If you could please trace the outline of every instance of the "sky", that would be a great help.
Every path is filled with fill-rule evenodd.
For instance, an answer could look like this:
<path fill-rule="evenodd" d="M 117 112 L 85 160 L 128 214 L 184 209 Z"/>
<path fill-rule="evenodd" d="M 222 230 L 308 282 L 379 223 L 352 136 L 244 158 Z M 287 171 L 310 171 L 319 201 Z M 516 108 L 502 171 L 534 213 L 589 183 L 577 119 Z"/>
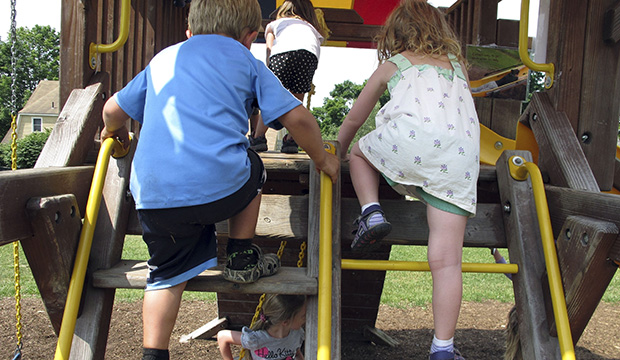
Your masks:
<path fill-rule="evenodd" d="M 314 78 L 316 94 L 311 98 L 311 107 L 322 106 L 324 97 L 328 97 L 334 86 L 347 80 L 360 84 L 370 76 L 378 64 L 375 50 L 347 48 L 322 47 L 318 68 Z M 50 25 L 60 32 L 60 16 L 61 0 L 16 0 L 16 27 L 31 27 L 35 25 Z M 498 17 L 505 19 L 519 19 L 521 0 L 503 0 L 499 2 Z M 0 37 L 4 42 L 8 37 L 10 29 L 10 10 L 11 0 L 0 0 Z M 530 5 L 530 26 L 529 33 L 531 37 L 536 35 L 536 17 L 539 0 L 531 0 Z M 257 58 L 264 61 L 265 55 L 264 44 L 253 44 L 252 51 Z M 433 6 L 450 7 L 456 0 L 428 0 Z"/>

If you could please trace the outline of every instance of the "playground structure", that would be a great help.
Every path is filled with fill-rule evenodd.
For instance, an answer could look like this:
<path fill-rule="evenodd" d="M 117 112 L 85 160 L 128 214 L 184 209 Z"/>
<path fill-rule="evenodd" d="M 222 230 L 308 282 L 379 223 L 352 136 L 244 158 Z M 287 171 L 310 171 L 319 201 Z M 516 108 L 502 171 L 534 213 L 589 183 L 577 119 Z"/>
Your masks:
<path fill-rule="evenodd" d="M 539 166 L 545 183 L 542 195 L 546 200 L 555 248 L 572 341 L 577 342 L 620 262 L 620 197 L 602 192 L 620 188 L 620 162 L 617 158 L 616 136 L 620 109 L 619 28 L 613 26 L 620 17 L 620 4 L 610 0 L 571 2 L 551 0 L 544 5 L 547 16 L 547 63 L 554 63 L 554 82 L 548 91 L 535 95 L 522 115 L 513 103 L 502 99 L 477 98 L 476 103 L 482 125 L 483 164 L 479 180 L 478 215 L 468 222 L 464 246 L 507 248 L 512 263 L 518 266 L 514 284 L 522 351 L 526 359 L 563 358 L 564 346 L 558 336 L 549 294 L 554 295 L 553 277 L 547 277 L 548 244 L 543 245 L 533 177 L 514 176 L 514 155 Z M 95 140 L 101 121 L 101 109 L 106 98 L 126 84 L 161 49 L 184 38 L 186 8 L 175 8 L 172 1 L 124 0 L 96 0 L 81 2 L 62 0 L 61 89 L 62 113 L 34 169 L 0 173 L 0 246 L 20 240 L 55 330 L 59 333 L 81 229 L 94 170 L 92 159 L 99 146 Z M 320 180 L 305 155 L 263 154 L 268 174 L 257 230 L 257 242 L 268 251 L 275 251 L 283 238 L 287 240 L 281 273 L 248 286 L 224 282 L 218 270 L 208 271 L 189 283 L 188 290 L 218 292 L 218 313 L 231 327 L 249 323 L 259 294 L 266 292 L 309 294 L 306 358 L 314 359 L 323 338 L 319 338 L 319 262 L 320 204 Z M 145 283 L 145 262 L 120 258 L 125 234 L 141 234 L 128 188 L 129 170 L 135 143 L 127 156 L 109 161 L 79 313 L 72 336 L 71 359 L 103 359 L 115 288 L 142 288 Z M 334 186 L 331 202 L 332 273 L 330 359 L 339 359 L 343 333 L 380 341 L 382 333 L 374 327 L 387 265 L 363 271 L 348 248 L 352 238 L 347 229 L 359 210 L 345 166 L 339 183 Z M 447 10 L 448 16 L 464 43 L 479 45 L 497 43 L 515 24 L 496 20 L 498 0 L 459 0 Z M 364 260 L 388 260 L 392 244 L 426 245 L 428 232 L 423 205 L 400 198 L 382 182 L 382 204 L 395 229 L 382 247 Z M 340 9 L 323 9 L 334 40 L 368 43 L 379 25 L 363 22 L 346 4 Z M 223 259 L 227 229 L 225 223 L 218 224 L 219 248 Z M 302 242 L 307 241 L 306 268 L 296 268 Z M 397 2 L 367 0 L 385 10 Z M 113 44 L 93 51 L 91 43 Z M 218 322 L 205 332 L 215 331 L 223 322 Z M 139 140 L 139 130 L 133 122 L 131 127 Z"/>

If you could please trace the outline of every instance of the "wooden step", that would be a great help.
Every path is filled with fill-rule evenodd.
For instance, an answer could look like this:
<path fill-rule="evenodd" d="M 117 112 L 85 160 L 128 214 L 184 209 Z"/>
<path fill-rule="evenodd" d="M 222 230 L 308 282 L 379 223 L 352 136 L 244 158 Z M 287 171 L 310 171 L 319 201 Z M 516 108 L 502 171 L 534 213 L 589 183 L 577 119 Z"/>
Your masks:
<path fill-rule="evenodd" d="M 306 268 L 288 267 L 283 267 L 273 276 L 261 278 L 256 282 L 251 284 L 236 284 L 223 279 L 222 274 L 223 265 L 210 270 L 207 270 L 188 282 L 186 290 L 193 291 L 235 293 L 257 294 L 268 293 L 312 295 L 318 294 L 318 282 L 316 278 L 307 276 Z M 103 288 L 117 288 L 142 289 L 146 286 L 147 264 L 144 260 L 121 260 L 118 264 L 109 269 L 94 272 L 92 279 L 94 287 Z"/>

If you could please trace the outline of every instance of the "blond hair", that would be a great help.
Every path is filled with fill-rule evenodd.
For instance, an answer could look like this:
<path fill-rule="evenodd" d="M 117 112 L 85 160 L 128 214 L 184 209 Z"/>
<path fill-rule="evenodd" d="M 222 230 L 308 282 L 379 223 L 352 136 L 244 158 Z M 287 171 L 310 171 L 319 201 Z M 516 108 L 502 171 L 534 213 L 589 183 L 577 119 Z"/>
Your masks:
<path fill-rule="evenodd" d="M 260 6 L 257 0 L 191 0 L 188 21 L 189 28 L 194 35 L 203 34 L 221 34 L 229 36 L 239 41 L 246 31 L 252 32 L 260 30 L 262 19 Z"/>
<path fill-rule="evenodd" d="M 303 295 L 293 295 L 267 294 L 260 312 L 260 318 L 255 323 L 251 325 L 251 330 L 267 330 L 272 326 L 291 319 L 299 313 L 306 302 L 306 297 Z"/>
<path fill-rule="evenodd" d="M 326 29 L 326 24 L 321 24 L 316 14 L 315 8 L 310 0 L 286 0 L 278 9 L 276 19 L 285 18 L 296 18 L 304 20 L 311 24 L 324 38 L 329 38 L 329 29 Z"/>
<path fill-rule="evenodd" d="M 447 21 L 444 14 L 430 4 L 420 0 L 402 0 L 400 4 L 391 12 L 376 39 L 379 61 L 383 62 L 389 58 L 405 51 L 410 51 L 419 56 L 436 56 L 454 54 L 460 62 L 464 62 L 459 41 Z"/>

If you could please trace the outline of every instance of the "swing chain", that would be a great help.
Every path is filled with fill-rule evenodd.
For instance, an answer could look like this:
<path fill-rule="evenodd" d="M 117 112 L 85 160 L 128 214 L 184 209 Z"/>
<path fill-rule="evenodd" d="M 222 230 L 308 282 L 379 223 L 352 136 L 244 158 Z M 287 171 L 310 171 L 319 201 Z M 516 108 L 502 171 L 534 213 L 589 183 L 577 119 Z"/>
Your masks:
<path fill-rule="evenodd" d="M 298 258 L 297 267 L 302 267 L 303 265 L 303 260 L 305 256 L 306 244 L 305 240 L 300 246 L 300 252 Z"/>

